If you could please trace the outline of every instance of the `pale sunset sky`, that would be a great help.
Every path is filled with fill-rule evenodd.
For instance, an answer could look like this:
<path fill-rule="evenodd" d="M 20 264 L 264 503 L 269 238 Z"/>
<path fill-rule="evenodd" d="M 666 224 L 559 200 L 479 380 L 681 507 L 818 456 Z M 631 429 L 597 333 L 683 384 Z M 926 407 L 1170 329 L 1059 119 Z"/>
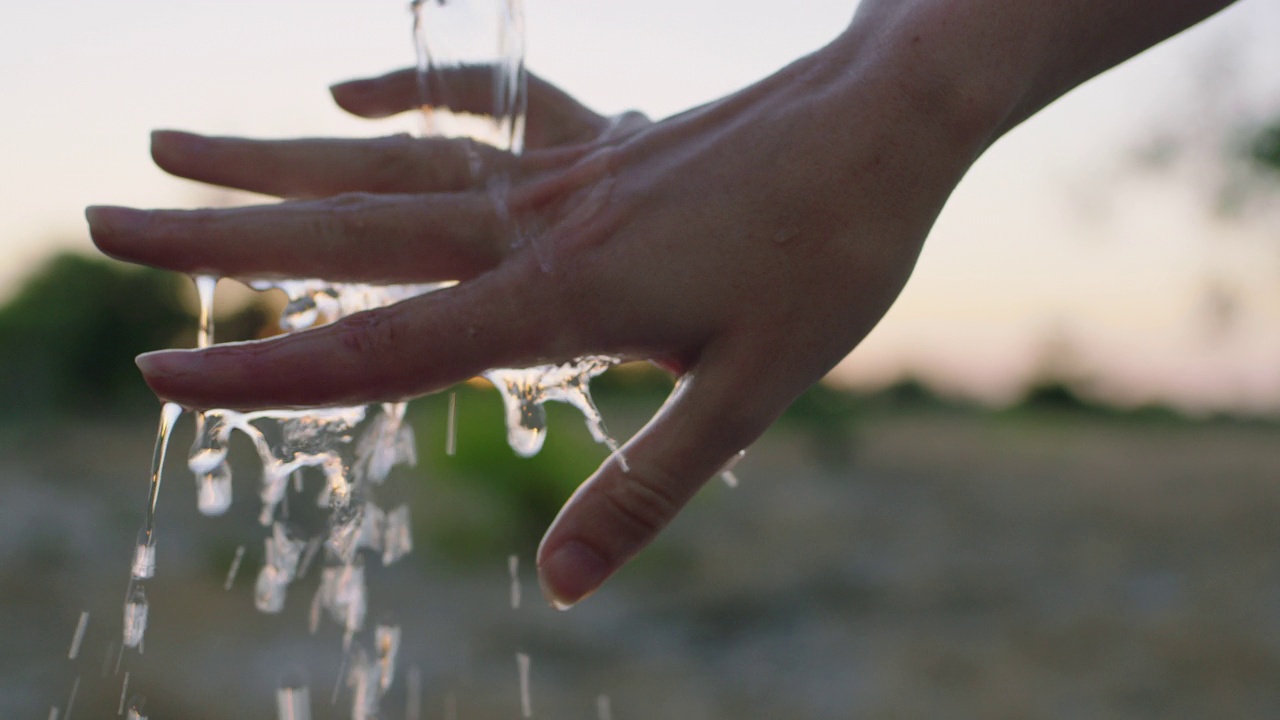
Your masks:
<path fill-rule="evenodd" d="M 1106 395 L 1124 402 L 1165 400 L 1190 409 L 1280 411 L 1280 182 L 1246 180 L 1245 208 L 1229 218 L 1216 211 L 1217 198 L 1233 178 L 1226 143 L 1240 127 L 1280 113 L 1280 4 L 1267 0 L 1243 0 L 1224 14 L 1086 85 L 999 142 L 972 170 L 942 214 L 908 289 L 871 337 L 836 371 L 835 380 L 874 386 L 911 372 L 949 391 L 1000 401 L 1015 396 L 1054 338 Z M 411 18 L 402 0 L 115 0 L 5 4 L 0 9 L 0 93 L 7 107 L 0 119 L 0 295 L 6 296 L 34 263 L 58 247 L 90 249 L 81 213 L 88 203 L 187 208 L 213 197 L 194 184 L 170 178 L 150 165 L 147 133 L 157 127 L 254 136 L 375 135 L 417 128 L 412 118 L 372 123 L 347 117 L 330 104 L 325 87 L 332 82 L 412 64 Z M 663 0 L 625 4 L 583 0 L 531 0 L 526 7 L 530 67 L 604 113 L 636 108 L 658 118 L 737 89 L 827 42 L 846 25 L 855 5 L 848 0 L 801 2 Z"/>

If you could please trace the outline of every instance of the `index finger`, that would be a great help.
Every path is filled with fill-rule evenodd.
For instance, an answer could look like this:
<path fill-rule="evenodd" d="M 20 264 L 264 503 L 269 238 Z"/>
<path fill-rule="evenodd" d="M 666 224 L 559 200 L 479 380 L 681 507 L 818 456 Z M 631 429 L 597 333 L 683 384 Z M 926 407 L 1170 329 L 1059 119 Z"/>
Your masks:
<path fill-rule="evenodd" d="M 346 406 L 406 399 L 457 383 L 494 367 L 520 367 L 566 360 L 584 352 L 562 321 L 548 283 L 538 281 L 536 263 L 511 263 L 472 281 L 375 310 L 358 313 L 319 328 L 267 340 L 216 345 L 202 350 L 169 350 L 140 355 L 137 362 L 149 386 L 160 398 L 193 408 L 227 408 L 241 410 L 286 407 Z"/>

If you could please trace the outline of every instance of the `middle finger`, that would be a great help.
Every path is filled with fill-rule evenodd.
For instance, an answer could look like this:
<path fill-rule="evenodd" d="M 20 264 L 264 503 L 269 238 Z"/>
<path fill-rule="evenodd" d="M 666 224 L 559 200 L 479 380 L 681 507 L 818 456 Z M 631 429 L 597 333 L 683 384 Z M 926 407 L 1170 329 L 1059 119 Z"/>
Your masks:
<path fill-rule="evenodd" d="M 486 193 L 407 195 L 347 194 L 324 199 L 222 209 L 141 211 L 126 208 L 94 207 L 86 212 L 94 242 L 107 254 L 125 260 L 177 271 L 237 277 L 284 277 L 388 283 L 466 280 L 497 266 L 510 248 L 508 223 L 501 218 Z"/>
<path fill-rule="evenodd" d="M 499 172 L 509 172 L 515 163 L 511 155 L 467 139 L 415 138 L 404 134 L 378 138 L 358 139 L 315 138 L 282 140 L 258 140 L 228 137 L 213 137 L 166 130 L 152 133 L 152 155 L 157 165 L 171 174 L 193 180 L 285 198 L 315 198 L 351 192 L 401 193 L 452 192 L 474 189 L 484 177 Z"/>

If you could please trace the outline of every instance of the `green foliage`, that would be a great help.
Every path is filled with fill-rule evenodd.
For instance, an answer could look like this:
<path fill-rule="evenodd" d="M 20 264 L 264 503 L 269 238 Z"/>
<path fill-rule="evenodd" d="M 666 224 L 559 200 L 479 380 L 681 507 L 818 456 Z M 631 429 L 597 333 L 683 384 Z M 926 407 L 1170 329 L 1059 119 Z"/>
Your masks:
<path fill-rule="evenodd" d="M 1280 121 L 1278 123 L 1258 133 L 1252 145 L 1251 152 L 1252 158 L 1261 165 L 1280 172 Z"/>
<path fill-rule="evenodd" d="M 862 400 L 849 391 L 833 387 L 825 383 L 818 383 L 797 398 L 782 417 L 782 424 L 800 430 L 806 437 L 814 456 L 826 467 L 839 470 L 849 467 L 853 460 L 853 455 L 856 425 L 861 415 Z"/>
<path fill-rule="evenodd" d="M 2 420 L 46 419 L 68 411 L 75 412 L 134 404 L 149 396 L 132 360 L 137 354 L 169 345 L 174 336 L 195 322 L 177 301 L 182 276 L 149 269 L 133 268 L 117 262 L 64 252 L 51 258 L 32 275 L 9 303 L 0 309 L 0 396 L 4 397 Z"/>
<path fill-rule="evenodd" d="M 1071 385 L 1065 382 L 1053 380 L 1045 380 L 1031 387 L 1027 391 L 1020 404 L 1023 408 L 1071 412 L 1098 411 L 1097 405 L 1082 398 Z"/>
<path fill-rule="evenodd" d="M 420 464 L 432 487 L 430 495 L 438 508 L 415 508 L 414 515 L 430 518 L 421 526 L 429 536 L 423 542 L 456 559 L 534 545 L 574 489 L 607 457 L 608 450 L 591 439 L 577 411 L 559 403 L 547 404 L 549 433 L 541 451 L 532 458 L 520 458 L 507 445 L 501 398 L 493 388 L 462 385 L 451 391 L 456 394 L 456 455 L 445 454 L 448 392 L 417 400 L 410 407 L 410 420 L 417 432 Z"/>

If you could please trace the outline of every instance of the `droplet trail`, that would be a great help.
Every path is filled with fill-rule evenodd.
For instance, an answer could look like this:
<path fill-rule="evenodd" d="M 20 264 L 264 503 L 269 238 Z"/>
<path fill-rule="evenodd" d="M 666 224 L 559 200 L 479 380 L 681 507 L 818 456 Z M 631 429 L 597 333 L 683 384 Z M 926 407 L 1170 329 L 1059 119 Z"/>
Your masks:
<path fill-rule="evenodd" d="M 76 660 L 79 654 L 80 648 L 86 631 L 89 618 L 89 611 L 81 611 L 79 618 L 68 653 L 68 660 Z"/>

